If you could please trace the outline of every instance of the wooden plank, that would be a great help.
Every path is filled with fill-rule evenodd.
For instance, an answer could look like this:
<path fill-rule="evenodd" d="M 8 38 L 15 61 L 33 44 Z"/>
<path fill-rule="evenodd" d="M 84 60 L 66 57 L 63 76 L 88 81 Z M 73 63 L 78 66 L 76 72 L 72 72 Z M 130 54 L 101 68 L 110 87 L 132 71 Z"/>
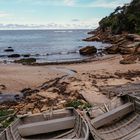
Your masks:
<path fill-rule="evenodd" d="M 110 123 L 115 120 L 121 117 L 122 117 L 127 114 L 133 111 L 134 109 L 133 104 L 131 103 L 127 103 L 125 104 L 120 106 L 108 112 L 103 114 L 92 120 L 91 119 L 91 123 L 96 129 L 109 123 Z"/>
<path fill-rule="evenodd" d="M 86 140 L 83 138 L 81 138 L 77 139 L 79 138 L 75 139 L 76 138 L 72 139 L 66 138 L 68 139 L 58 139 L 61 140 Z M 21 140 L 34 140 L 32 139 L 26 139 L 22 138 Z M 47 140 L 59 140 L 57 139 L 44 139 Z"/>
<path fill-rule="evenodd" d="M 42 113 L 34 114 L 23 117 L 21 121 L 22 121 L 22 123 L 26 124 L 33 123 L 41 121 L 43 121 L 55 119 L 67 117 L 72 115 L 70 111 L 71 110 L 62 110 L 58 111 L 53 111 L 53 114 L 50 119 L 50 112 L 46 112 Z"/>
<path fill-rule="evenodd" d="M 40 134 L 41 134 L 52 132 L 56 132 L 54 131 L 69 129 L 74 127 L 75 119 L 75 118 L 76 117 L 73 116 L 69 117 L 58 119 L 46 121 L 38 122 L 36 123 L 26 124 L 18 127 L 18 130 L 20 134 L 22 137 L 35 135 Z"/>

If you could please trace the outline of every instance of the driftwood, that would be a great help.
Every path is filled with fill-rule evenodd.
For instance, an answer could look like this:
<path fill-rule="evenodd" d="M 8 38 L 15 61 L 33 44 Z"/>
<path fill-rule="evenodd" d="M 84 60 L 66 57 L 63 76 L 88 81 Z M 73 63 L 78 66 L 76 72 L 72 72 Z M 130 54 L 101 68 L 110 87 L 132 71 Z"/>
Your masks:
<path fill-rule="evenodd" d="M 103 86 L 98 89 L 102 92 L 102 93 L 106 95 L 110 98 L 114 97 L 115 96 L 123 96 L 127 94 L 132 94 L 137 92 L 138 93 L 139 92 L 140 94 L 140 83 L 131 83 L 129 84 L 120 85 L 114 86 L 115 85 L 109 86 Z"/>

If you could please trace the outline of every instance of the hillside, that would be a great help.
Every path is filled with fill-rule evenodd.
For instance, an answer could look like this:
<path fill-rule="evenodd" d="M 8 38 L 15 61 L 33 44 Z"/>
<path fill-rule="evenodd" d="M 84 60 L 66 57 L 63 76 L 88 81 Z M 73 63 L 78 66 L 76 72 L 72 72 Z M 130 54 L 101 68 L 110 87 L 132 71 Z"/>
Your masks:
<path fill-rule="evenodd" d="M 115 34 L 119 34 L 123 32 L 133 33 L 137 33 L 140 34 L 140 0 L 133 0 L 130 4 L 126 4 L 122 7 L 120 7 L 120 6 L 115 9 L 113 13 L 112 13 L 108 16 L 104 18 L 99 22 L 100 28 L 103 31 L 105 31 L 109 29 L 111 32 L 111 33 Z"/>

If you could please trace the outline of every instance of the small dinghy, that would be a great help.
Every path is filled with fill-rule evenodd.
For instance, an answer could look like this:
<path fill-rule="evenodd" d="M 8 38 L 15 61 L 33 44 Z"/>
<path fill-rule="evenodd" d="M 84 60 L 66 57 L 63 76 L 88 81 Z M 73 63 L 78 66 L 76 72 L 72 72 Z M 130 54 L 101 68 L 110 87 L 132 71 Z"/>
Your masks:
<path fill-rule="evenodd" d="M 20 116 L 20 118 L 18 118 L 7 128 L 0 134 L 0 140 L 46 140 L 65 139 L 85 140 L 89 140 L 89 131 L 88 126 L 84 119 L 83 118 L 75 109 L 71 108 L 68 109 L 58 110 L 51 112 L 44 112 L 39 114 L 35 114 Z"/>
<path fill-rule="evenodd" d="M 95 140 L 140 140 L 140 93 L 138 92 L 135 93 L 126 95 L 122 97 L 124 100 L 124 104 L 121 105 L 98 116 L 99 117 L 91 118 L 90 112 L 87 112 L 88 115 L 85 115 L 86 119 L 88 123 L 89 128 L 92 135 Z"/>

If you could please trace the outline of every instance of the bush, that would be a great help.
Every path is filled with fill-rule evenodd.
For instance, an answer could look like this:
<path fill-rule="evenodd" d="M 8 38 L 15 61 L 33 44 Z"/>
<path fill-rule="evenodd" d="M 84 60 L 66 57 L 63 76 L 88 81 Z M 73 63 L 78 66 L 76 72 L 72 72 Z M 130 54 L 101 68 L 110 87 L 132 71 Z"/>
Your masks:
<path fill-rule="evenodd" d="M 11 123 L 12 122 L 13 122 L 15 117 L 13 116 L 10 117 L 9 115 L 11 115 L 15 112 L 13 110 L 1 109 L 0 112 L 0 123 L 3 125 L 1 126 L 5 128 L 8 127 Z"/>
<path fill-rule="evenodd" d="M 91 105 L 89 103 L 81 101 L 82 100 L 72 100 L 74 101 L 69 101 L 66 105 L 66 107 L 74 107 L 75 109 L 79 108 L 80 109 L 84 109 L 91 108 Z"/>
<path fill-rule="evenodd" d="M 1 109 L 0 110 L 0 117 L 9 115 L 10 114 L 14 113 L 14 111 L 13 110 Z"/>

